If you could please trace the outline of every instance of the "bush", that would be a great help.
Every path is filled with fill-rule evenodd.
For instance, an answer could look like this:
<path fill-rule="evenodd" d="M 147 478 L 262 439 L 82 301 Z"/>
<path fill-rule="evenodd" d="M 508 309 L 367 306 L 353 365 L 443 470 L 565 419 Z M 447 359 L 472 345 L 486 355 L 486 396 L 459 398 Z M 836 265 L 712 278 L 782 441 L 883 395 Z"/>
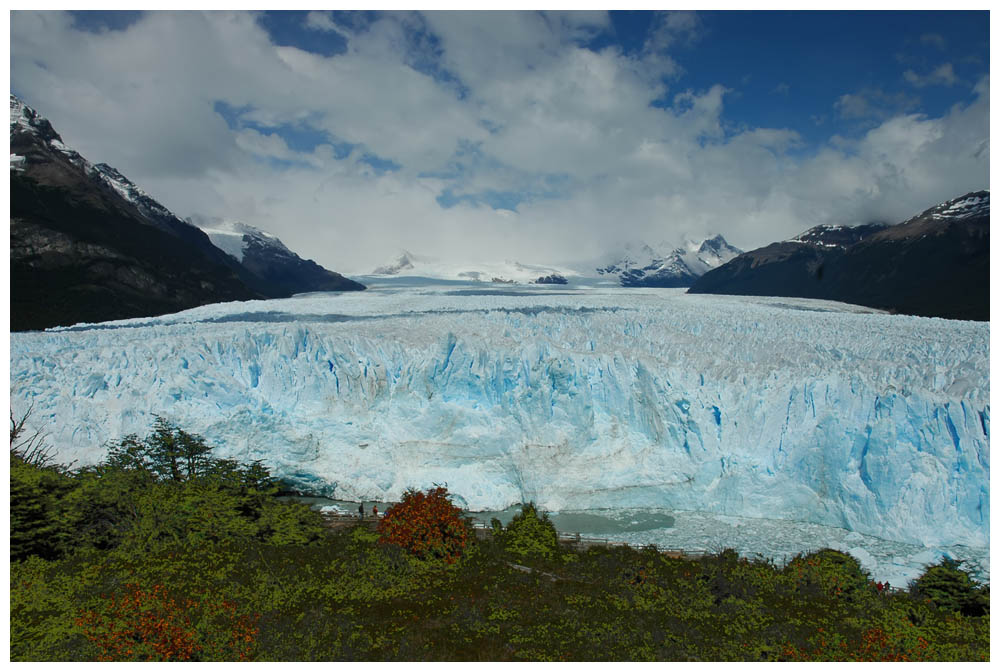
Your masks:
<path fill-rule="evenodd" d="M 945 557 L 939 564 L 927 567 L 922 575 L 911 584 L 910 593 L 919 599 L 928 599 L 941 609 L 959 612 L 967 616 L 982 616 L 989 612 L 989 594 L 971 578 L 969 573 L 961 568 L 962 563 Z"/>
<path fill-rule="evenodd" d="M 547 513 L 540 515 L 534 503 L 523 504 L 521 510 L 511 521 L 500 537 L 503 547 L 509 552 L 523 559 L 543 559 L 550 560 L 557 556 L 558 548 L 558 534 L 554 525 L 550 520 Z"/>
<path fill-rule="evenodd" d="M 27 413 L 18 422 L 11 411 L 10 422 L 10 560 L 19 561 L 33 555 L 48 559 L 60 557 L 69 544 L 69 531 L 64 519 L 65 506 L 63 499 L 72 487 L 72 481 L 64 468 L 53 461 L 52 450 L 40 432 L 30 433 L 26 429 Z"/>
<path fill-rule="evenodd" d="M 811 590 L 817 590 L 824 595 L 850 598 L 869 588 L 870 576 L 861 566 L 857 560 L 847 553 L 831 549 L 823 549 L 793 559 L 784 571 L 796 580 L 800 588 Z"/>
<path fill-rule="evenodd" d="M 460 509 L 451 502 L 446 487 L 437 487 L 426 491 L 408 490 L 403 496 L 401 502 L 390 508 L 379 522 L 377 529 L 380 544 L 387 544 L 401 547 L 422 560 L 443 560 L 451 564 L 460 557 L 470 542 L 471 536 L 466 521 L 462 518 Z"/>
<path fill-rule="evenodd" d="M 255 652 L 255 642 L 259 629 L 255 626 L 256 617 L 239 613 L 235 604 L 227 600 L 175 598 L 161 584 L 147 590 L 130 584 L 122 594 L 112 596 L 96 609 L 82 611 L 75 621 L 96 648 L 98 661 L 138 661 L 249 660 Z"/>
<path fill-rule="evenodd" d="M 24 460 L 11 448 L 10 486 L 10 557 L 12 561 L 22 560 L 32 555 L 48 559 L 60 558 L 70 542 L 70 530 L 65 522 L 65 496 L 73 484 L 69 477 L 52 467 L 40 467 Z"/>

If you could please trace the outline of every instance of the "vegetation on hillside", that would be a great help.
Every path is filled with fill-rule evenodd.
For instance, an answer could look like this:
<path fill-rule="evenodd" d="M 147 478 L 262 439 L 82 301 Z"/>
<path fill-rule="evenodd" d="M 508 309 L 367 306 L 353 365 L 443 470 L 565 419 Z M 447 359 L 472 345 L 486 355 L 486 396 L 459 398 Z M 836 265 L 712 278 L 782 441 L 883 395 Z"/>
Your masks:
<path fill-rule="evenodd" d="M 335 532 L 324 528 L 321 516 L 304 505 L 277 500 L 275 481 L 260 463 L 245 465 L 215 458 L 203 440 L 160 420 L 147 438 L 128 437 L 113 446 L 98 466 L 72 470 L 55 465 L 37 439 L 28 440 L 13 422 L 11 439 L 11 488 L 10 655 L 12 660 L 804 660 L 987 660 L 989 655 L 989 592 L 953 562 L 930 567 L 906 594 L 882 590 L 850 555 L 830 550 L 801 555 L 781 569 L 767 560 L 747 560 L 730 551 L 702 558 L 676 559 L 651 548 L 605 547 L 582 551 L 559 543 L 551 522 L 530 503 L 511 523 L 478 540 L 441 488 L 409 492 L 375 529 L 362 522 Z"/>

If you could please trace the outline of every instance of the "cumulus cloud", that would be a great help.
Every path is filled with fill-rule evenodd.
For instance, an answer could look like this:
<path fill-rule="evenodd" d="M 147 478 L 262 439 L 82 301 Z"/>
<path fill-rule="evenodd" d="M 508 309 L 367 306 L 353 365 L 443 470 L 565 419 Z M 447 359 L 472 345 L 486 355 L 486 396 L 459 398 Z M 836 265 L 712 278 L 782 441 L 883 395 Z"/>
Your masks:
<path fill-rule="evenodd" d="M 678 44 L 692 43 L 701 37 L 703 30 L 702 20 L 695 12 L 687 11 L 666 11 L 657 13 L 652 29 L 644 45 L 644 49 L 648 52 L 657 52 L 666 51 Z"/>
<path fill-rule="evenodd" d="M 114 165 L 182 217 L 197 215 L 242 220 L 280 236 L 294 250 L 340 272 L 364 272 L 389 260 L 399 248 L 446 258 L 552 263 L 590 258 L 629 239 L 656 241 L 719 232 L 746 249 L 793 235 L 820 222 L 859 223 L 874 217 L 896 222 L 936 202 L 988 185 L 989 78 L 978 82 L 973 103 L 955 106 L 939 119 L 913 113 L 914 98 L 870 90 L 846 94 L 836 104 L 839 116 L 866 120 L 863 133 L 807 148 L 795 129 L 739 127 L 727 122 L 727 87 L 679 88 L 675 48 L 702 35 L 697 14 L 667 14 L 659 18 L 640 49 L 628 53 L 613 44 L 596 51 L 586 46 L 591 37 L 611 27 L 606 13 L 379 13 L 372 19 L 310 12 L 302 27 L 346 40 L 346 51 L 330 58 L 289 46 L 276 46 L 253 13 L 149 13 L 122 31 L 80 32 L 65 13 L 13 12 L 11 35 L 11 87 L 52 121 L 66 141 L 90 159 Z M 312 143 L 294 143 L 290 129 L 308 129 Z"/>

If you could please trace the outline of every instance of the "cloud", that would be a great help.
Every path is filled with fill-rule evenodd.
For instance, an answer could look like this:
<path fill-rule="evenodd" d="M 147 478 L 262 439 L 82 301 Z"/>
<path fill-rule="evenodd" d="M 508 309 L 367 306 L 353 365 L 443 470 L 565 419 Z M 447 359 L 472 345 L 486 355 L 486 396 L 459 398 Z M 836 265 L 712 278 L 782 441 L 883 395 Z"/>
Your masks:
<path fill-rule="evenodd" d="M 644 45 L 644 50 L 650 53 L 666 51 L 678 44 L 690 44 L 700 39 L 703 33 L 703 25 L 700 17 L 697 13 L 690 11 L 666 11 L 657 13 L 652 27 Z"/>
<path fill-rule="evenodd" d="M 778 94 L 787 95 L 790 91 L 790 87 L 787 83 L 781 82 L 773 88 L 773 92 Z"/>
<path fill-rule="evenodd" d="M 346 36 L 345 32 L 334 22 L 329 12 L 317 11 L 310 11 L 307 16 L 305 25 L 310 29 L 322 31 L 331 31 L 340 33 Z"/>
<path fill-rule="evenodd" d="M 939 66 L 926 75 L 922 76 L 917 74 L 912 70 L 906 70 L 902 77 L 910 84 L 916 87 L 920 88 L 933 85 L 950 86 L 955 85 L 958 81 L 951 63 L 946 63 Z"/>
<path fill-rule="evenodd" d="M 276 234 L 294 250 L 340 272 L 361 273 L 389 260 L 401 248 L 446 259 L 506 259 L 544 263 L 593 257 L 629 239 L 661 240 L 719 232 L 745 249 L 785 238 L 821 222 L 857 223 L 876 216 L 894 222 L 947 198 L 988 185 L 988 76 L 976 84 L 974 100 L 933 119 L 916 114 L 917 98 L 868 88 L 842 95 L 835 106 L 838 116 L 864 123 L 837 141 L 808 145 L 794 129 L 749 127 L 729 119 L 730 91 L 720 84 L 679 87 L 678 48 L 704 34 L 697 15 L 670 14 L 659 17 L 643 47 L 628 52 L 615 42 L 598 50 L 588 48 L 592 37 L 612 30 L 607 13 L 445 12 L 360 15 L 302 14 L 300 30 L 337 40 L 343 50 L 330 56 L 295 47 L 294 33 L 278 47 L 256 15 L 244 13 L 149 12 L 121 31 L 79 31 L 68 14 L 13 12 L 11 16 L 11 88 L 51 120 L 66 142 L 91 160 L 109 162 L 182 217 L 197 215 L 241 220 Z"/>
<path fill-rule="evenodd" d="M 849 119 L 858 118 L 865 118 L 873 115 L 873 107 L 866 96 L 859 94 L 844 94 L 835 102 L 834 106 L 841 117 Z"/>
<path fill-rule="evenodd" d="M 933 46 L 941 50 L 945 49 L 946 45 L 946 41 L 944 37 L 939 34 L 933 33 L 927 33 L 920 36 L 920 42 L 923 44 Z"/>
<path fill-rule="evenodd" d="M 834 103 L 834 108 L 840 118 L 849 120 L 864 119 L 885 119 L 912 109 L 918 105 L 919 99 L 901 92 L 889 93 L 877 88 L 867 88 L 855 93 L 843 94 Z"/>

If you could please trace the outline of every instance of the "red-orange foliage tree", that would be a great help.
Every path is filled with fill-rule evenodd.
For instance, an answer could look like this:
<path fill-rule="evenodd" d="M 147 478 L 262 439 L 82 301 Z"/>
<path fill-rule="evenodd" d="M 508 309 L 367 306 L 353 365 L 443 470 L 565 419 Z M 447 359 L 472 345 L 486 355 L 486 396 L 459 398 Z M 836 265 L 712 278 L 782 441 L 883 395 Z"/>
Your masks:
<path fill-rule="evenodd" d="M 461 516 L 461 510 L 448 499 L 447 489 L 440 486 L 426 491 L 408 490 L 403 496 L 401 502 L 390 508 L 378 523 L 379 543 L 399 546 L 422 559 L 442 559 L 449 563 L 455 562 L 462 554 L 471 539 L 468 526 Z"/>
<path fill-rule="evenodd" d="M 258 631 L 253 618 L 238 615 L 236 605 L 228 601 L 184 599 L 180 601 L 170 596 L 164 586 L 156 585 L 150 591 L 131 584 L 123 594 L 112 597 L 101 609 L 82 612 L 76 621 L 90 641 L 98 646 L 98 661 L 139 661 L 250 660 L 254 652 Z"/>

